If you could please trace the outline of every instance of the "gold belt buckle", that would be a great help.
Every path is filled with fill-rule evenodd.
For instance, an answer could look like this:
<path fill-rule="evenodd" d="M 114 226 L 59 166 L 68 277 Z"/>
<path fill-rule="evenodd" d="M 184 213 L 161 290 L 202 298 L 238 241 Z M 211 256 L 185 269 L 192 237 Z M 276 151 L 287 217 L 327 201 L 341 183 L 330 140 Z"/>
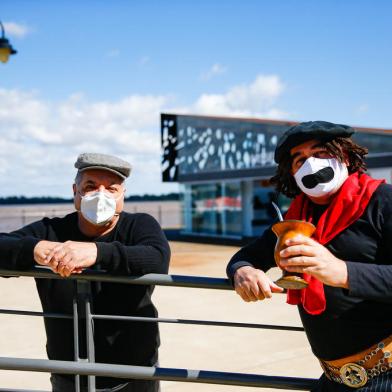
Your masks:
<path fill-rule="evenodd" d="M 340 372 L 341 378 L 344 384 L 350 387 L 355 388 L 359 388 L 365 385 L 368 380 L 368 376 L 365 368 L 355 363 L 347 363 L 340 368 Z"/>

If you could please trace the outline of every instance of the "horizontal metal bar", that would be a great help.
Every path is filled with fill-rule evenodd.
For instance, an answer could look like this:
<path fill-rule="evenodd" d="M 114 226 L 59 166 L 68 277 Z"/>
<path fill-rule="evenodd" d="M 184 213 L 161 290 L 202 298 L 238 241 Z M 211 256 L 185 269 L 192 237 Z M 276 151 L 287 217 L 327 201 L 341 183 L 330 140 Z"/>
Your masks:
<path fill-rule="evenodd" d="M 27 389 L 29 390 L 23 389 L 13 389 L 5 388 L 7 389 L 0 388 L 0 392 L 51 392 L 47 390 L 39 390 Z"/>
<path fill-rule="evenodd" d="M 172 323 L 195 325 L 230 327 L 248 328 L 259 329 L 281 330 L 290 331 L 304 331 L 304 328 L 300 327 L 250 323 L 231 322 L 221 321 L 205 320 L 183 319 L 158 318 L 150 317 L 123 316 L 109 315 L 91 314 L 93 319 L 126 321 Z M 0 309 L 0 314 L 4 314 L 28 316 L 34 316 L 52 318 L 73 319 L 72 315 L 57 313 L 40 312 L 17 310 L 9 309 L 11 310 L 4 309 Z"/>
<path fill-rule="evenodd" d="M 121 276 L 108 274 L 107 272 L 99 271 L 86 270 L 81 274 L 74 274 L 65 279 L 123 283 L 138 285 L 156 285 L 181 287 L 214 289 L 227 290 L 233 290 L 233 287 L 228 279 L 207 277 L 176 275 L 154 274 L 147 274 L 143 276 Z M 30 270 L 18 271 L 0 269 L 0 276 L 20 276 L 40 278 L 60 279 L 64 279 L 59 275 L 46 268 L 37 267 Z"/>
<path fill-rule="evenodd" d="M 304 331 L 304 328 L 300 327 L 288 326 L 275 325 L 263 324 L 247 323 L 204 320 L 181 319 L 159 318 L 145 317 L 125 316 L 100 315 L 97 314 L 92 316 L 94 319 L 109 320 L 135 321 L 146 322 L 176 323 L 183 324 L 214 326 L 237 327 L 244 328 L 267 329 L 275 330 L 298 331 Z"/>
<path fill-rule="evenodd" d="M 119 365 L 96 363 L 87 363 L 64 361 L 54 361 L 38 359 L 32 359 L 0 357 L 0 369 L 57 373 L 68 374 L 90 375 L 123 378 L 172 381 L 230 385 L 295 390 L 303 390 L 308 391 L 315 386 L 316 380 L 305 378 L 281 377 L 250 374 L 235 373 L 185 369 L 167 368 L 161 368 Z"/>
<path fill-rule="evenodd" d="M 0 392 L 51 392 L 47 390 L 39 390 L 27 389 L 29 390 L 23 389 L 13 389 L 5 388 L 7 389 L 0 388 Z"/>
<path fill-rule="evenodd" d="M 20 315 L 29 316 L 36 316 L 50 318 L 72 319 L 73 317 L 74 316 L 60 313 L 56 313 L 40 312 L 30 311 L 7 309 L 0 309 L 0 314 Z"/>

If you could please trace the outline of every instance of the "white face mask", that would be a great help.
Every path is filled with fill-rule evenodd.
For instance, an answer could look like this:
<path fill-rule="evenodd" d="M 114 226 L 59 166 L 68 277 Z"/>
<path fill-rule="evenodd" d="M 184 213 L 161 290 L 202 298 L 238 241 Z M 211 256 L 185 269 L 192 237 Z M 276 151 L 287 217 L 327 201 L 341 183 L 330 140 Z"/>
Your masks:
<path fill-rule="evenodd" d="M 95 225 L 104 225 L 112 219 L 115 214 L 116 210 L 116 199 L 105 193 L 105 192 L 98 191 L 81 197 L 81 205 L 80 210 L 84 218 L 91 223 Z"/>
<path fill-rule="evenodd" d="M 348 176 L 347 166 L 335 158 L 320 159 L 322 158 L 309 157 L 295 174 L 294 177 L 299 188 L 307 195 L 313 197 L 320 197 L 335 193 L 342 185 Z"/>

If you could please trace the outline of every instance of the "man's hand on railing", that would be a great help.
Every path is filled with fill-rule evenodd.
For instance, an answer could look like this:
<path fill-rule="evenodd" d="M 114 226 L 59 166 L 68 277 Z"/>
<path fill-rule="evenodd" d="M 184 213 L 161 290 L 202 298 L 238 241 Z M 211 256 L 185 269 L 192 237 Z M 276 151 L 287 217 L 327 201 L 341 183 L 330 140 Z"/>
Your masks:
<path fill-rule="evenodd" d="M 39 264 L 45 266 L 50 266 L 47 261 L 47 257 L 53 249 L 57 246 L 61 244 L 60 242 L 56 242 L 44 240 L 37 242 L 33 252 L 34 254 L 34 260 Z"/>
<path fill-rule="evenodd" d="M 97 248 L 95 243 L 87 242 L 66 241 L 65 243 L 61 243 L 52 249 L 46 257 L 47 264 L 57 273 L 63 277 L 67 277 L 74 273 L 81 273 L 84 268 L 87 268 L 95 264 L 97 257 Z"/>
<path fill-rule="evenodd" d="M 95 243 L 69 241 L 62 243 L 42 240 L 34 247 L 34 258 L 37 263 L 44 266 L 50 267 L 52 271 L 64 277 L 68 277 L 73 273 L 81 273 L 84 268 L 87 268 L 95 264 L 97 256 L 97 248 Z"/>
<path fill-rule="evenodd" d="M 278 286 L 261 270 L 248 266 L 244 266 L 237 270 L 234 275 L 234 287 L 237 294 L 240 295 L 243 300 L 247 302 L 260 300 L 264 300 L 266 298 L 271 298 L 274 291 L 279 293 L 284 290 Z"/>

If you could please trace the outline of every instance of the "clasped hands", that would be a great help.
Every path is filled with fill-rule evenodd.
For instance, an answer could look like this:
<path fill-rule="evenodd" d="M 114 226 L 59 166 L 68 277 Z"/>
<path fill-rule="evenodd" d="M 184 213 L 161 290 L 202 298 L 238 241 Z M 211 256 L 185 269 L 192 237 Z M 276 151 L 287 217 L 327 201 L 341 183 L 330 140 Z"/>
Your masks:
<path fill-rule="evenodd" d="M 95 243 L 87 242 L 67 241 L 63 243 L 43 240 L 38 242 L 34 249 L 34 258 L 37 263 L 51 268 L 53 272 L 57 273 L 63 277 L 67 277 L 76 273 L 81 273 L 84 268 L 87 268 L 95 264 L 97 257 L 97 247 Z"/>
<path fill-rule="evenodd" d="M 316 241 L 308 237 L 301 235 L 295 237 L 286 241 L 284 245 L 288 246 L 280 252 L 280 266 L 285 270 L 289 272 L 305 273 L 313 276 L 326 285 L 337 287 L 348 288 L 348 275 L 346 263 L 336 257 L 325 247 Z M 273 292 L 281 292 L 282 290 L 262 271 L 249 266 L 245 266 L 238 269 L 234 275 L 234 286 L 237 293 L 247 302 L 261 300 L 265 298 L 271 298 Z"/>

